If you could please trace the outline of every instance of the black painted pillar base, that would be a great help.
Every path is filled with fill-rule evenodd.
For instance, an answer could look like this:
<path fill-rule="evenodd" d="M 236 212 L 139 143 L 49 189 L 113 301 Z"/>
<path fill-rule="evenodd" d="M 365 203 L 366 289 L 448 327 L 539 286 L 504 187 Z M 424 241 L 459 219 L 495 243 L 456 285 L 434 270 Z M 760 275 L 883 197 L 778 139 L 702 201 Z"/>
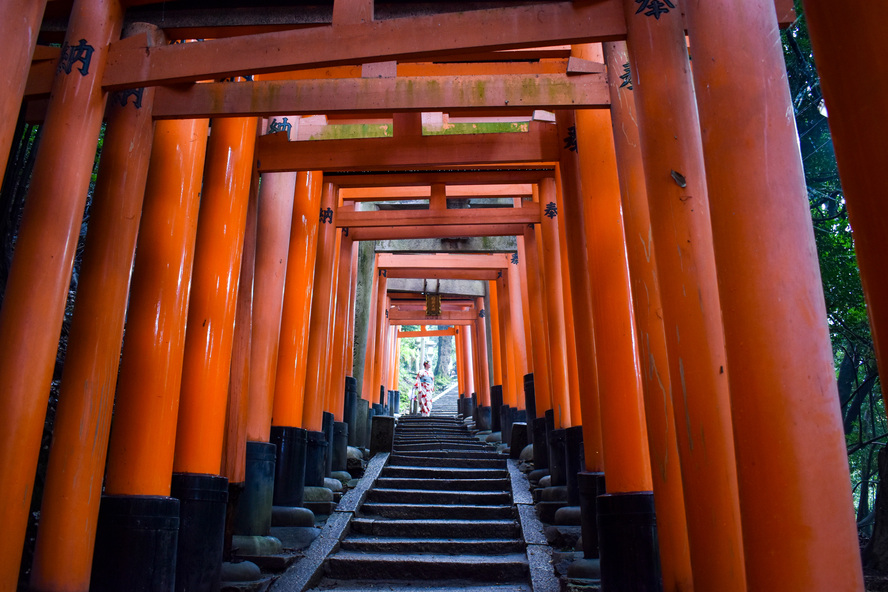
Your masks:
<path fill-rule="evenodd" d="M 326 434 L 322 431 L 309 431 L 307 435 L 306 457 L 305 468 L 305 486 L 316 487 L 323 487 L 326 474 L 326 452 L 328 445 L 326 438 Z"/>
<path fill-rule="evenodd" d="M 275 456 L 276 452 L 274 443 L 248 441 L 246 447 L 246 465 L 244 489 L 237 504 L 235 519 L 234 535 L 268 536 L 270 531 L 274 488 Z"/>
<path fill-rule="evenodd" d="M 533 424 L 536 417 L 535 388 L 534 383 L 534 377 L 533 373 L 524 375 L 524 386 L 525 408 L 527 414 L 526 419 L 528 430 L 528 440 L 531 445 L 534 441 Z"/>
<path fill-rule="evenodd" d="M 347 471 L 347 452 L 349 437 L 349 425 L 345 422 L 334 422 L 333 445 L 332 459 L 333 463 L 332 468 L 333 471 Z"/>
<path fill-rule="evenodd" d="M 478 406 L 478 416 L 476 426 L 479 431 L 492 431 L 492 409 L 488 406 Z"/>
<path fill-rule="evenodd" d="M 91 592 L 174 592 L 175 583 L 179 522 L 179 500 L 171 497 L 114 495 L 102 497 L 98 519 L 90 586 Z"/>
<path fill-rule="evenodd" d="M 173 473 L 171 485 L 171 495 L 180 501 L 180 518 L 176 566 L 176 592 L 214 592 L 220 588 L 225 528 L 225 521 L 228 493 L 228 479 L 222 476 L 187 473 Z"/>
<path fill-rule="evenodd" d="M 606 494 L 605 483 L 605 474 L 601 472 L 582 472 L 577 475 L 581 512 L 581 527 L 584 557 L 588 559 L 597 559 L 599 555 L 597 504 L 597 496 Z"/>
<path fill-rule="evenodd" d="M 549 465 L 548 440 L 546 434 L 546 421 L 544 417 L 533 419 L 532 432 L 533 436 L 531 440 L 533 445 L 534 470 L 548 469 Z"/>
<path fill-rule="evenodd" d="M 631 492 L 600 495 L 597 499 L 602 592 L 662 592 L 662 583 L 653 496 L 653 492 Z"/>
<path fill-rule="evenodd" d="M 328 445 L 325 450 L 325 469 L 324 477 L 331 477 L 333 461 L 333 448 L 334 428 L 335 418 L 333 414 L 325 411 L 322 415 L 322 428 Z"/>
<path fill-rule="evenodd" d="M 566 473 L 566 434 L 564 429 L 555 429 L 548 432 L 548 438 L 549 468 L 551 479 L 551 486 L 566 486 L 567 482 Z"/>
<path fill-rule="evenodd" d="M 583 431 L 582 426 L 573 426 L 566 429 L 566 484 L 568 488 L 568 506 L 576 506 L 580 505 L 577 477 L 578 473 L 585 470 L 583 439 Z"/>
<path fill-rule="evenodd" d="M 270 439 L 276 450 L 276 457 L 273 493 L 273 505 L 289 507 L 302 506 L 304 495 L 306 450 L 307 442 L 307 430 L 295 427 L 272 426 Z"/>
<path fill-rule="evenodd" d="M 353 446 L 358 446 L 358 441 L 357 420 L 358 414 L 357 407 L 358 403 L 357 386 L 356 379 L 351 376 L 345 376 L 345 391 L 343 415 L 343 420 L 348 426 L 349 439 L 348 440 L 348 445 Z"/>
<path fill-rule="evenodd" d="M 492 421 L 490 430 L 493 432 L 500 432 L 502 429 L 501 409 L 503 405 L 503 393 L 501 385 L 494 385 L 490 387 L 491 415 Z"/>

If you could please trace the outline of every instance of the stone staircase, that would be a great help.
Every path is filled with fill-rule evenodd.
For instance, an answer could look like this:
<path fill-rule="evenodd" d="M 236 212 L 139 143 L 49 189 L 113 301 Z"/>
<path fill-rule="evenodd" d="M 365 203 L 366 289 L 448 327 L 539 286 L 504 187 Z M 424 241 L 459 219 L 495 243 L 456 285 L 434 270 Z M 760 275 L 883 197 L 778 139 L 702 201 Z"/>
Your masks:
<path fill-rule="evenodd" d="M 527 592 L 531 591 L 528 562 L 521 530 L 513 504 L 506 458 L 472 437 L 457 418 L 434 416 L 428 417 L 402 417 L 396 429 L 393 453 L 359 511 L 351 521 L 349 533 L 342 541 L 339 550 L 328 557 L 325 567 L 326 576 L 314 590 L 387 590 Z"/>

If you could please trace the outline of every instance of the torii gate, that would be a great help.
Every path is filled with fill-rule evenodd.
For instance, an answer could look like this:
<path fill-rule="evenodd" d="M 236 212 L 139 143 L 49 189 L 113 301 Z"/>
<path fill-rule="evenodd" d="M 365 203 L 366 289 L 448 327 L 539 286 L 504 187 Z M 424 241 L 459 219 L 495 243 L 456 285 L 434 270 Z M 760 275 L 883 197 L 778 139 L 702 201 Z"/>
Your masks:
<path fill-rule="evenodd" d="M 5 487 L 0 519 L 9 529 L 1 547 L 0 587 L 14 587 L 60 321 L 107 92 L 122 90 L 120 110 L 110 115 L 99 195 L 128 197 L 102 232 L 114 253 L 95 266 L 94 292 L 79 293 L 77 318 L 109 319 L 93 333 L 89 321 L 76 320 L 78 337 L 98 354 L 67 360 L 65 381 L 83 395 L 82 409 L 60 408 L 33 583 L 38 589 L 60 589 L 64 581 L 88 582 L 91 545 L 75 545 L 55 532 L 93 532 L 124 316 L 138 320 L 136 301 L 162 285 L 153 332 L 144 314 L 145 342 L 136 343 L 138 322 L 129 328 L 120 381 L 135 390 L 161 381 L 166 410 L 161 449 L 123 452 L 112 440 L 108 472 L 109 493 L 167 495 L 173 464 L 193 473 L 217 462 L 222 446 L 194 447 L 198 418 L 188 421 L 188 391 L 181 389 L 184 422 L 177 423 L 182 358 L 189 359 L 185 318 L 207 311 L 225 342 L 238 340 L 230 290 L 203 309 L 188 306 L 192 256 L 195 264 L 192 305 L 209 277 L 244 278 L 235 262 L 247 241 L 239 231 L 231 242 L 200 233 L 198 252 L 231 254 L 229 262 L 195 256 L 194 226 L 208 124 L 185 117 L 236 112 L 206 105 L 231 94 L 235 111 L 264 93 L 301 93 L 307 85 L 234 82 L 180 95 L 170 84 L 235 76 L 438 57 L 560 44 L 606 42 L 603 57 L 576 47 L 577 58 L 606 65 L 610 111 L 578 112 L 573 145 L 570 141 L 571 115 L 562 112 L 554 141 L 430 141 L 428 155 L 447 170 L 393 175 L 438 184 L 455 175 L 475 185 L 502 172 L 488 169 L 491 151 L 516 166 L 510 182 L 539 182 L 539 212 L 515 211 L 484 224 L 445 214 L 446 232 L 511 233 L 530 222 L 543 230 L 526 234 L 518 258 L 532 266 L 520 283 L 537 297 L 549 291 L 587 336 L 595 334 L 595 364 L 601 404 L 582 409 L 634 436 L 601 434 L 609 489 L 620 494 L 655 488 L 660 524 L 663 566 L 669 590 L 695 584 L 698 589 L 862 589 L 862 580 L 848 499 L 844 448 L 833 402 L 834 377 L 791 114 L 776 24 L 789 12 L 765 0 L 688 3 L 683 20 L 676 1 L 547 2 L 524 6 L 375 20 L 371 2 L 336 0 L 331 24 L 172 45 L 144 31 L 119 40 L 125 9 L 115 0 L 76 0 L 60 52 L 33 46 L 46 2 L 9 0 L 3 30 L 10 56 L 0 66 L 8 85 L 0 103 L 0 152 L 7 154 L 23 96 L 38 97 L 53 89 L 47 104 L 29 104 L 28 117 L 45 118 L 43 136 L 0 319 L 0 414 L 7 422 L 0 440 L 0 475 Z M 885 309 L 879 245 L 881 240 L 884 181 L 872 177 L 885 139 L 884 86 L 861 84 L 876 79 L 851 42 L 878 48 L 884 33 L 864 9 L 807 1 L 813 42 L 825 66 L 824 86 L 843 174 L 881 361 Z M 335 203 L 335 188 L 416 164 L 405 151 L 417 148 L 415 133 L 376 158 L 346 153 L 310 163 L 335 173 L 309 191 L 335 214 L 321 230 L 314 295 L 325 294 L 310 316 L 312 327 L 328 329 L 336 235 L 343 215 L 366 240 L 384 233 Z M 216 214 L 236 228 L 250 220 L 246 192 L 253 155 L 242 154 L 238 165 L 227 169 L 219 154 L 253 145 L 256 122 L 215 119 L 207 158 L 206 192 L 238 207 Z M 426 86 L 421 100 L 408 100 L 406 91 L 382 104 L 341 104 L 329 98 L 402 89 L 397 81 L 376 83 L 335 80 L 307 100 L 307 113 L 322 109 L 321 100 L 347 113 L 444 108 L 506 108 L 519 100 L 505 78 L 491 95 L 461 103 Z M 565 77 L 541 82 L 526 108 L 603 107 Z M 128 284 L 137 230 L 144 241 L 168 219 L 178 222 L 160 246 L 186 272 L 168 279 L 140 247 L 131 289 Z M 273 248 L 256 246 L 256 303 L 273 300 Z M 83 458 L 84 472 L 67 478 L 58 451 L 82 449 L 81 433 L 95 435 L 97 453 Z M 216 398 L 230 368 L 222 351 L 197 360 L 188 372 L 207 372 Z M 276 171 L 291 150 L 263 137 L 256 148 L 264 172 Z M 530 330 L 560 331 L 557 306 L 535 307 Z M 636 379 L 635 397 L 612 397 L 627 368 Z M 300 112 L 268 97 L 252 115 Z M 571 272 L 568 291 L 563 282 L 534 278 L 537 269 Z M 310 418 L 327 403 L 317 396 L 318 374 L 306 402 Z M 564 258 L 551 234 L 562 220 L 568 240 Z M 410 216 L 381 222 L 407 237 Z M 257 413 L 255 438 L 263 438 L 272 413 Z M 309 368 L 325 368 L 321 352 L 309 346 Z M 174 355 L 145 344 L 163 334 Z M 127 370 L 135 358 L 156 360 L 151 369 Z M 168 118 L 151 129 L 154 102 Z M 340 269 L 348 269 L 349 241 L 342 241 Z M 638 372 L 632 346 L 636 338 L 645 372 Z M 143 392 L 131 414 L 138 417 L 149 397 Z M 689 33 L 695 68 L 689 69 L 685 30 Z M 761 444 L 764 440 L 784 443 L 778 455 Z M 549 198 L 565 216 L 546 217 Z M 565 92 L 555 102 L 542 95 L 557 87 Z M 211 28 L 190 33 L 212 39 L 220 30 Z M 255 335 L 276 333 L 258 319 Z M 60 512 L 62 497 L 80 500 Z M 586 249 L 577 247 L 584 219 Z M 579 188 L 603 199 L 580 199 Z M 100 276 L 115 270 L 113 287 Z M 209 394 L 197 406 L 209 414 Z M 681 480 L 683 493 L 664 486 Z M 577 61 L 573 73 L 590 69 Z M 571 93 L 588 97 L 571 104 Z M 713 519 L 724 525 L 716 537 Z"/>

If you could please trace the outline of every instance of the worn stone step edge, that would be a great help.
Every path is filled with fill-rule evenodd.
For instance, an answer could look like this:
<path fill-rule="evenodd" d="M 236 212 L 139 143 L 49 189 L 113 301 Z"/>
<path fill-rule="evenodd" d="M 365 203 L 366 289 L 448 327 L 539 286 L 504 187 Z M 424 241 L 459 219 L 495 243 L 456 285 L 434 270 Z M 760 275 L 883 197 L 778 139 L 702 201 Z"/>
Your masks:
<path fill-rule="evenodd" d="M 387 503 L 376 503 L 368 502 L 363 505 L 361 510 L 364 517 L 380 516 L 380 517 L 412 520 L 417 519 L 467 520 L 507 519 L 513 517 L 513 511 L 511 505 L 501 506 L 421 504 Z"/>
<path fill-rule="evenodd" d="M 481 585 L 467 580 L 449 580 L 436 582 L 435 585 L 424 585 L 418 589 L 415 580 L 387 580 L 383 581 L 355 580 L 340 580 L 325 578 L 317 588 L 313 588 L 308 592 L 328 592 L 332 590 L 339 592 L 416 592 L 420 590 L 424 592 L 533 592 L 528 584 L 519 582 L 509 583 L 492 583 L 488 582 Z"/>
<path fill-rule="evenodd" d="M 425 552 L 459 554 L 481 554 L 490 555 L 497 554 L 520 553 L 525 550 L 525 543 L 517 538 L 462 539 L 444 538 L 410 538 L 396 537 L 386 538 L 373 536 L 351 535 L 341 542 L 341 549 L 356 551 L 369 551 L 395 553 L 410 553 Z"/>
<path fill-rule="evenodd" d="M 368 492 L 368 502 L 403 502 L 408 501 L 414 504 L 433 503 L 442 504 L 446 503 L 455 504 L 494 505 L 511 505 L 511 492 L 502 490 L 498 491 L 471 491 L 405 488 L 405 489 L 377 487 Z"/>
<path fill-rule="evenodd" d="M 387 477 L 380 477 L 376 483 L 377 488 L 386 489 L 404 489 L 446 491 L 510 491 L 510 483 L 508 477 L 496 478 L 460 478 L 440 479 L 415 477 L 411 478 Z"/>
<path fill-rule="evenodd" d="M 518 553 L 492 556 L 480 555 L 442 555 L 413 554 L 405 555 L 377 554 L 352 551 L 341 551 L 328 558 L 326 569 L 328 576 L 340 579 L 375 577 L 379 578 L 394 577 L 423 580 L 430 580 L 452 577 L 456 571 L 464 580 L 497 582 L 522 580 L 527 577 L 529 570 L 526 555 Z"/>
<path fill-rule="evenodd" d="M 508 538 L 520 536 L 521 532 L 517 522 L 508 519 L 490 520 L 445 520 L 423 519 L 412 520 L 366 517 L 355 517 L 351 522 L 352 532 L 374 536 L 423 538 L 428 537 L 440 537 L 466 539 L 477 538 L 478 533 L 482 533 L 486 536 L 497 538 Z"/>

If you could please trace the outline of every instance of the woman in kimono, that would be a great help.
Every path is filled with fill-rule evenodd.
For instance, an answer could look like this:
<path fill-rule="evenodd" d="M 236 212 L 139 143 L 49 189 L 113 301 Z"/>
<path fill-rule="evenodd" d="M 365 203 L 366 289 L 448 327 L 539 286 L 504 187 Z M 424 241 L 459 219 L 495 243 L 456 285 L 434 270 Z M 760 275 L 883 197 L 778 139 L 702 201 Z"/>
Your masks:
<path fill-rule="evenodd" d="M 434 379 L 430 371 L 430 361 L 425 361 L 423 365 L 423 369 L 417 374 L 416 381 L 413 387 L 418 394 L 419 402 L 419 409 L 422 416 L 429 416 L 431 412 L 432 402 L 432 398 L 434 387 Z"/>

